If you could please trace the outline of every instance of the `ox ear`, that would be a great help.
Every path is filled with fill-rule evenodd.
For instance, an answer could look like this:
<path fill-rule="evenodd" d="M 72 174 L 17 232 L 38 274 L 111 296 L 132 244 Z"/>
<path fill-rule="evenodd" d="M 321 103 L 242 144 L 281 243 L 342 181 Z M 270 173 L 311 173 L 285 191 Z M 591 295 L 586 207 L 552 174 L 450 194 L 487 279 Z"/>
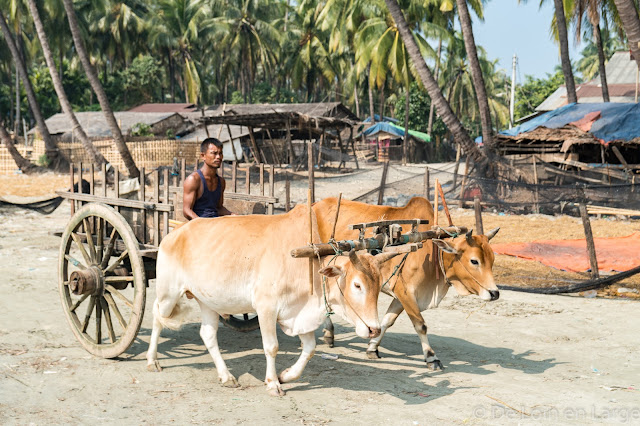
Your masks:
<path fill-rule="evenodd" d="M 433 239 L 432 241 L 443 251 L 447 253 L 453 254 L 457 254 L 458 252 L 451 244 L 444 240 L 440 239 Z"/>
<path fill-rule="evenodd" d="M 500 227 L 498 227 L 488 232 L 486 235 L 489 241 L 497 234 L 500 229 Z"/>
<path fill-rule="evenodd" d="M 471 229 L 465 234 L 468 244 L 472 244 L 473 242 L 472 236 L 473 230 L 474 229 Z"/>
<path fill-rule="evenodd" d="M 330 278 L 342 276 L 344 275 L 344 269 L 340 266 L 335 265 L 331 265 L 322 268 L 318 272 L 323 275 Z"/>
<path fill-rule="evenodd" d="M 386 253 L 382 253 L 375 256 L 374 258 L 378 264 L 378 265 L 382 265 L 382 264 L 400 254 L 402 253 L 398 252 L 388 252 Z"/>

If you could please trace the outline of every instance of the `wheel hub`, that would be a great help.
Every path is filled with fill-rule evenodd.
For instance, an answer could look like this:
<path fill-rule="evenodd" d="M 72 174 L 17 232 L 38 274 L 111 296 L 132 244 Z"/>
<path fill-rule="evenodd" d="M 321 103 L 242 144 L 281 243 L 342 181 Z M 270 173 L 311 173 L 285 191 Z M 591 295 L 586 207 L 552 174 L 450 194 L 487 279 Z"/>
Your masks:
<path fill-rule="evenodd" d="M 104 277 L 100 268 L 96 266 L 92 266 L 83 270 L 78 270 L 71 273 L 69 280 L 69 287 L 73 294 L 78 295 L 90 294 L 94 295 L 101 294 L 104 290 Z"/>

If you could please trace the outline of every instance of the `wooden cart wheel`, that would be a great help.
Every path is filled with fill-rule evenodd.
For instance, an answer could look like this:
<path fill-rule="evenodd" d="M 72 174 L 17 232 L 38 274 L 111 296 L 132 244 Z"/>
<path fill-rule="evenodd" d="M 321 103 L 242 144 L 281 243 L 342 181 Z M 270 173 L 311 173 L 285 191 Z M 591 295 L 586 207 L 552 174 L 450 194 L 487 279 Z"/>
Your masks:
<path fill-rule="evenodd" d="M 251 314 L 230 315 L 227 319 L 221 317 L 222 323 L 227 327 L 240 332 L 249 332 L 255 330 L 259 328 L 259 323 L 257 315 L 255 313 Z"/>
<path fill-rule="evenodd" d="M 138 242 L 130 226 L 116 210 L 104 204 L 90 203 L 78 210 L 72 217 L 63 234 L 59 255 L 59 287 L 63 310 L 76 337 L 87 351 L 97 356 L 108 358 L 117 357 L 128 349 L 137 335 L 143 319 L 147 284 L 143 262 Z"/>

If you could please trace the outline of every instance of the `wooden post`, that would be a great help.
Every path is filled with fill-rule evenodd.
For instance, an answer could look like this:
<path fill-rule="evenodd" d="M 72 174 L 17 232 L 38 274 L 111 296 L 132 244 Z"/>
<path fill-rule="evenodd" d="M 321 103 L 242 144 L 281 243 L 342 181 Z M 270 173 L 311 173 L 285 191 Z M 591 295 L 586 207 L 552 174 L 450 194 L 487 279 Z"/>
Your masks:
<path fill-rule="evenodd" d="M 234 193 L 237 193 L 237 171 L 238 167 L 237 166 L 237 161 L 233 161 L 232 164 L 232 181 L 231 188 Z"/>
<path fill-rule="evenodd" d="M 246 194 L 250 194 L 251 184 L 251 179 L 250 172 L 251 166 L 249 165 L 245 170 L 245 184 Z"/>
<path fill-rule="evenodd" d="M 483 223 L 482 218 L 482 210 L 479 198 L 478 197 L 474 197 L 474 204 L 476 228 L 476 233 L 479 235 L 484 235 Z"/>
<path fill-rule="evenodd" d="M 312 207 L 312 193 L 310 189 L 308 191 L 307 203 L 309 214 L 309 244 L 312 245 L 313 243 L 313 223 L 312 218 L 313 214 Z M 313 257 L 309 257 L 309 276 L 310 294 L 313 295 L 314 284 Z"/>
<path fill-rule="evenodd" d="M 102 194 L 105 198 L 107 195 L 107 180 L 106 163 L 102 163 L 101 168 L 101 172 L 103 180 L 103 183 Z"/>
<path fill-rule="evenodd" d="M 230 141 L 232 147 L 232 151 L 234 156 L 234 160 L 237 161 L 239 161 L 240 160 L 237 155 L 234 143 L 233 144 L 233 139 L 231 131 L 229 124 L 226 124 L 227 129 L 229 137 L 229 141 Z"/>
<path fill-rule="evenodd" d="M 456 191 L 455 190 L 457 186 L 457 180 L 460 162 L 461 152 L 461 148 L 459 144 L 457 144 L 456 157 L 455 168 L 454 166 L 453 184 L 452 191 Z"/>
<path fill-rule="evenodd" d="M 469 156 L 466 157 L 465 166 L 465 171 L 462 180 L 459 200 L 459 206 L 464 209 L 464 194 L 466 183 L 469 165 Z"/>
<path fill-rule="evenodd" d="M 269 174 L 269 196 L 273 198 L 275 191 L 275 169 L 274 165 L 270 165 Z M 267 207 L 267 214 L 272 215 L 273 215 L 274 211 L 274 203 L 270 202 Z"/>
<path fill-rule="evenodd" d="M 290 118 L 287 119 L 286 128 L 286 140 L 289 151 L 289 164 L 293 165 L 295 158 L 294 148 L 293 147 L 291 137 L 291 123 Z"/>
<path fill-rule="evenodd" d="M 322 134 L 320 139 L 318 151 L 317 161 L 316 163 L 319 168 L 320 166 L 322 155 L 322 147 L 325 140 L 325 129 L 323 128 Z"/>
<path fill-rule="evenodd" d="M 442 188 L 439 182 L 437 184 L 437 192 L 439 193 L 441 201 L 442 201 L 443 209 L 445 213 L 449 226 L 453 226 L 453 222 L 451 217 L 450 214 Z"/>
<path fill-rule="evenodd" d="M 141 219 L 141 229 L 137 234 L 141 236 L 141 243 L 146 244 L 147 233 L 146 220 L 146 211 L 145 207 L 140 209 Z M 139 168 L 140 176 L 139 178 L 140 182 L 139 196 L 141 201 L 145 202 L 146 196 L 145 174 L 145 170 L 144 166 Z"/>
<path fill-rule="evenodd" d="M 424 183 L 424 191 L 425 197 L 428 201 L 430 198 L 430 181 L 429 168 L 427 167 L 425 168 Z"/>
<path fill-rule="evenodd" d="M 78 192 L 80 193 L 84 193 L 83 186 L 83 163 L 81 162 L 79 163 L 78 178 Z"/>
<path fill-rule="evenodd" d="M 264 163 L 260 163 L 259 168 L 259 179 L 260 195 L 264 196 L 264 183 L 265 185 L 264 178 Z"/>
<path fill-rule="evenodd" d="M 356 167 L 359 171 L 359 165 L 357 155 L 355 148 L 355 141 L 353 137 L 353 127 L 351 127 L 350 132 L 350 140 L 353 153 L 354 157 L 354 160 L 356 164 Z"/>
<path fill-rule="evenodd" d="M 307 144 L 308 158 L 308 177 L 309 195 L 311 203 L 315 202 L 315 189 L 314 172 L 313 149 L 313 144 L 310 140 Z"/>
<path fill-rule="evenodd" d="M 254 150 L 254 159 L 256 163 L 264 163 L 266 162 L 266 158 L 264 158 L 264 153 L 258 148 L 253 129 L 250 125 L 248 128 L 251 142 L 253 150 Z"/>
<path fill-rule="evenodd" d="M 591 269 L 591 274 L 592 278 L 599 278 L 599 271 L 592 231 L 586 205 L 586 198 L 583 188 L 577 188 L 578 196 L 580 201 L 579 208 L 583 224 L 587 248 Z"/>
<path fill-rule="evenodd" d="M 289 212 L 290 208 L 290 185 L 289 174 L 287 171 L 285 174 L 285 212 Z"/>
<path fill-rule="evenodd" d="M 270 142 L 270 146 L 272 150 L 275 162 L 276 160 L 278 164 L 280 167 L 282 164 L 279 153 L 277 151 L 271 135 L 269 129 L 265 129 L 267 130 L 267 134 Z"/>
<path fill-rule="evenodd" d="M 378 196 L 378 200 L 377 204 L 382 206 L 384 194 L 384 188 L 385 188 L 388 171 L 389 165 L 389 161 L 386 161 L 384 164 Z"/>
<path fill-rule="evenodd" d="M 70 162 L 70 193 L 74 193 L 75 191 L 74 184 L 75 186 L 74 168 L 74 164 Z M 75 202 L 74 200 L 70 200 L 71 215 L 74 215 L 76 210 L 75 206 Z"/>
<path fill-rule="evenodd" d="M 339 216 L 340 207 L 341 203 L 342 194 L 340 191 L 339 196 L 337 202 L 336 212 L 332 230 L 330 241 L 334 240 L 335 232 L 336 227 Z"/>
<path fill-rule="evenodd" d="M 186 178 L 186 159 L 182 157 L 181 161 L 180 180 L 179 185 L 183 185 Z"/>
<path fill-rule="evenodd" d="M 438 227 L 438 200 L 439 194 L 436 188 L 434 191 L 433 214 L 433 227 Z M 432 240 L 432 254 L 433 252 L 432 258 L 434 261 L 439 262 L 438 258 L 441 254 L 439 253 L 439 249 L 436 244 Z M 436 279 L 438 279 L 441 272 L 439 267 L 437 266 L 435 270 Z M 436 177 L 435 182 L 435 188 L 439 187 L 439 181 Z"/>
<path fill-rule="evenodd" d="M 537 165 L 536 156 L 535 153 L 532 157 L 533 170 L 534 178 L 535 189 L 534 190 L 534 211 L 536 214 L 539 213 L 539 201 L 538 182 Z"/>
<path fill-rule="evenodd" d="M 164 201 L 167 205 L 170 203 L 169 184 L 169 171 L 166 167 L 163 171 Z M 169 230 L 169 212 L 163 212 L 163 232 L 162 234 L 163 238 L 168 234 Z"/>
<path fill-rule="evenodd" d="M 118 167 L 114 167 L 114 188 L 115 198 L 119 198 L 120 197 L 119 178 L 119 171 Z M 119 208 L 118 206 L 114 206 L 115 210 L 119 212 Z"/>
<path fill-rule="evenodd" d="M 95 172 L 95 168 L 93 163 L 91 163 L 90 166 L 90 177 L 89 175 L 90 181 L 89 179 L 90 188 L 89 192 L 91 195 L 95 195 L 95 175 L 94 177 Z"/>
<path fill-rule="evenodd" d="M 160 242 L 160 233 L 159 212 L 156 210 L 154 210 L 153 215 L 153 245 L 158 246 Z M 159 185 L 159 175 L 158 170 L 154 170 L 152 180 L 153 178 L 153 189 L 154 199 L 153 201 L 158 203 L 160 202 Z"/>

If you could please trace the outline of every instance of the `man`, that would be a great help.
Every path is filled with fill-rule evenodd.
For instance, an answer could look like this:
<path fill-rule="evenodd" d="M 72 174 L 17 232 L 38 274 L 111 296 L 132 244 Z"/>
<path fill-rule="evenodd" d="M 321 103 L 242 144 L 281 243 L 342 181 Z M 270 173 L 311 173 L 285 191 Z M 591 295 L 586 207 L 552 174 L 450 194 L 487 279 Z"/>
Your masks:
<path fill-rule="evenodd" d="M 217 138 L 206 138 L 201 145 L 201 158 L 204 163 L 201 168 L 186 178 L 183 184 L 183 215 L 188 221 L 200 217 L 215 217 L 233 214 L 223 206 L 226 183 L 223 177 L 218 176 L 217 172 L 223 161 L 223 145 Z"/>

